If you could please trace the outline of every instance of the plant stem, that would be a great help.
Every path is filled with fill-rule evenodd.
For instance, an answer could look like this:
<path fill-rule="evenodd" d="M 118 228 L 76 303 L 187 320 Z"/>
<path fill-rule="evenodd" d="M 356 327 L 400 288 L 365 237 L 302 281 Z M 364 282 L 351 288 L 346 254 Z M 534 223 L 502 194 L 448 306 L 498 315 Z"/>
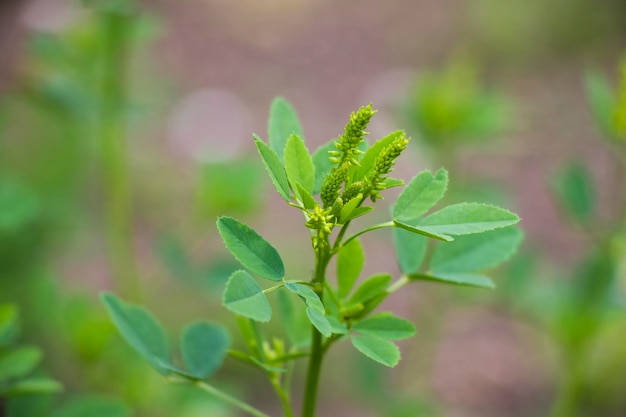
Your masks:
<path fill-rule="evenodd" d="M 250 414 L 256 417 L 272 417 L 267 414 L 235 398 L 212 386 L 203 381 L 194 381 L 193 385 L 214 396 Z"/>
<path fill-rule="evenodd" d="M 293 410 L 291 405 L 289 396 L 287 391 L 284 390 L 280 380 L 280 376 L 276 373 L 272 373 L 270 376 L 270 380 L 275 391 L 279 397 L 284 414 L 284 417 L 294 417 Z"/>
<path fill-rule="evenodd" d="M 311 355 L 308 368 L 301 417 L 314 417 L 315 415 L 318 389 L 322 363 L 324 352 L 321 333 L 312 325 L 312 342 Z M 316 250 L 316 262 L 315 273 L 313 281 L 316 285 L 316 291 L 322 300 L 325 278 L 325 271 L 329 261 L 330 257 L 327 249 L 323 250 Z"/>
<path fill-rule="evenodd" d="M 100 108 L 98 134 L 102 155 L 102 160 L 107 250 L 112 274 L 117 290 L 131 298 L 138 298 L 139 291 L 134 253 L 132 222 L 132 198 L 129 180 L 126 133 L 126 95 L 125 74 L 132 17 L 121 12 L 101 11 L 102 41 L 100 93 Z"/>
<path fill-rule="evenodd" d="M 550 414 L 550 417 L 574 417 L 578 414 L 577 410 L 583 383 L 581 364 L 581 360 L 569 361 L 568 359 L 566 367 L 567 370 L 562 382 L 555 402 Z M 573 354 L 572 357 L 578 359 L 579 354 Z"/>

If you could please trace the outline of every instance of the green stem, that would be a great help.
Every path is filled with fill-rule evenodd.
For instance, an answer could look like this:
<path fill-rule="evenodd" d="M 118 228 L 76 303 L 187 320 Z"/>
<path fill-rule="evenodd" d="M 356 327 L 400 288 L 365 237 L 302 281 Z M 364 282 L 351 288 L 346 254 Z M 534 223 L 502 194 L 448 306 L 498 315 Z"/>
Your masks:
<path fill-rule="evenodd" d="M 346 239 L 343 245 L 335 247 L 333 249 L 333 253 L 336 253 L 341 246 L 345 246 L 346 245 L 351 241 L 361 235 L 371 231 L 383 228 L 393 227 L 397 227 L 395 223 L 393 221 L 389 221 L 389 222 L 382 223 L 371 226 L 364 229 Z"/>
<path fill-rule="evenodd" d="M 134 252 L 132 224 L 132 197 L 129 178 L 126 133 L 126 68 L 130 34 L 133 22 L 130 15 L 112 11 L 102 12 L 101 19 L 103 38 L 101 60 L 100 109 L 98 134 L 102 155 L 102 161 L 107 250 L 112 274 L 118 290 L 129 297 L 138 298 L 139 290 Z"/>
<path fill-rule="evenodd" d="M 270 374 L 270 380 L 275 391 L 279 397 L 284 414 L 284 417 L 294 417 L 293 408 L 292 408 L 288 392 L 284 390 L 280 380 L 280 376 L 276 373 Z"/>
<path fill-rule="evenodd" d="M 558 392 L 556 400 L 550 414 L 550 417 L 574 417 L 578 415 L 578 408 L 583 381 L 583 376 L 580 364 L 580 360 L 570 361 L 568 359 L 566 366 L 566 372 Z M 577 355 L 572 355 L 572 358 L 579 359 Z"/>
<path fill-rule="evenodd" d="M 203 381 L 194 381 L 193 385 L 233 406 L 242 410 L 256 417 L 272 417 L 259 410 L 235 398 L 212 386 Z M 177 380 L 172 382 L 178 382 Z"/>
<path fill-rule="evenodd" d="M 317 396 L 322 363 L 324 352 L 321 333 L 312 325 L 312 342 L 311 355 L 308 368 L 307 373 L 304 397 L 301 417 L 314 417 L 316 410 Z M 317 291 L 318 295 L 322 300 L 325 277 L 325 271 L 329 261 L 330 256 L 325 249 L 324 252 L 316 251 L 316 264 L 313 282 L 317 284 Z"/>

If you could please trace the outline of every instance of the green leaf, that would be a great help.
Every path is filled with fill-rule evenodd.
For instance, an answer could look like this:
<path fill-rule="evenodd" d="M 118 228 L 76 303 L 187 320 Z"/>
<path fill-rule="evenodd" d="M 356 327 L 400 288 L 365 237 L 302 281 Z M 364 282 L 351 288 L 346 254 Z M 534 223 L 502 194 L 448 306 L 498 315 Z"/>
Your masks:
<path fill-rule="evenodd" d="M 413 281 L 429 281 L 456 285 L 491 289 L 495 288 L 495 284 L 487 277 L 481 274 L 469 273 L 451 273 L 437 272 L 439 273 L 417 274 L 408 275 L 408 278 Z"/>
<path fill-rule="evenodd" d="M 385 186 L 386 189 L 392 188 L 404 185 L 404 180 L 388 177 L 386 178 L 385 178 L 383 182 Z"/>
<path fill-rule="evenodd" d="M 394 132 L 393 132 L 377 141 L 376 143 L 367 150 L 360 161 L 360 166 L 355 171 L 352 181 L 353 182 L 362 180 L 372 169 L 375 161 L 379 154 L 383 151 L 386 146 L 390 144 L 405 132 L 399 130 Z"/>
<path fill-rule="evenodd" d="M 279 281 L 285 276 L 284 265 L 276 249 L 272 246 L 255 231 L 248 226 L 231 217 L 223 216 L 218 219 L 217 226 L 220 234 L 224 241 L 226 247 L 241 264 L 253 272 L 273 281 Z"/>
<path fill-rule="evenodd" d="M 0 346 L 11 343 L 17 335 L 18 329 L 18 312 L 17 307 L 13 304 L 2 304 L 0 307 Z"/>
<path fill-rule="evenodd" d="M 268 174 L 274 186 L 278 192 L 285 201 L 290 201 L 290 190 L 286 172 L 282 163 L 276 152 L 267 145 L 257 136 L 253 135 L 258 152 L 262 160 Z"/>
<path fill-rule="evenodd" d="M 109 398 L 97 396 L 83 396 L 70 402 L 54 412 L 50 417 L 129 417 L 133 414 L 131 409 L 117 400 Z"/>
<path fill-rule="evenodd" d="M 400 352 L 397 346 L 392 342 L 378 337 L 364 336 L 353 336 L 350 338 L 352 343 L 355 348 L 369 358 L 388 367 L 392 367 L 396 366 L 400 359 Z"/>
<path fill-rule="evenodd" d="M 303 348 L 310 344 L 310 329 L 308 325 L 309 322 L 306 315 L 305 309 L 295 308 L 291 298 L 290 297 L 291 292 L 287 291 L 277 291 L 278 305 L 280 315 L 287 338 L 292 346 Z"/>
<path fill-rule="evenodd" d="M 553 183 L 553 189 L 555 194 L 562 209 L 576 221 L 583 223 L 588 222 L 593 216 L 595 208 L 595 196 L 593 180 L 590 172 L 584 165 L 575 162 L 567 165 L 556 177 Z"/>
<path fill-rule="evenodd" d="M 523 232 L 516 226 L 498 229 L 481 234 L 462 236 L 457 237 L 453 242 L 439 244 L 436 249 L 430 262 L 430 268 L 436 276 L 439 272 L 451 273 L 472 272 L 494 267 L 509 259 L 517 250 L 523 238 Z"/>
<path fill-rule="evenodd" d="M 261 322 L 266 322 L 270 320 L 272 315 L 271 307 L 267 298 L 260 287 L 251 275 L 245 271 L 241 270 L 234 272 L 230 277 L 227 283 L 223 296 L 222 303 L 227 309 L 236 314 Z"/>
<path fill-rule="evenodd" d="M 419 218 L 434 206 L 443 196 L 447 188 L 448 182 L 448 174 L 446 170 L 442 168 L 434 175 L 428 170 L 423 171 L 412 179 L 399 196 L 393 210 L 393 218 L 403 222 L 410 222 Z"/>
<path fill-rule="evenodd" d="M 320 194 L 323 183 L 325 179 L 331 171 L 331 170 L 334 165 L 330 160 L 329 150 L 330 151 L 336 150 L 335 140 L 332 140 L 316 149 L 313 154 L 312 159 L 315 169 L 315 179 L 312 194 Z"/>
<path fill-rule="evenodd" d="M 350 293 L 364 266 L 364 251 L 358 239 L 352 239 L 347 245 L 343 246 L 339 252 L 337 262 L 337 274 L 339 298 L 345 298 Z"/>
<path fill-rule="evenodd" d="M 190 374 L 201 379 L 205 379 L 213 373 L 220 367 L 227 352 L 230 342 L 228 335 L 222 326 L 202 322 L 198 322 L 189 325 L 183 330 L 181 341 L 181 351 L 184 362 Z"/>
<path fill-rule="evenodd" d="M 519 217 L 515 214 L 507 210 L 492 205 L 477 203 L 461 203 L 446 207 L 419 221 L 416 227 L 425 232 L 440 236 L 449 235 L 463 235 L 483 232 L 515 224 L 519 221 Z"/>
<path fill-rule="evenodd" d="M 367 206 L 361 206 L 353 209 L 348 213 L 347 214 L 346 212 L 344 216 L 344 211 L 342 208 L 341 216 L 341 220 L 339 220 L 343 223 L 347 222 L 364 215 L 368 213 L 373 210 L 373 207 Z"/>
<path fill-rule="evenodd" d="M 413 226 L 393 219 L 393 225 L 395 228 L 399 228 L 412 233 L 444 241 L 448 242 L 454 240 L 452 237 L 444 234 L 432 232 L 425 230 L 419 226 Z"/>
<path fill-rule="evenodd" d="M 167 339 L 163 329 L 155 318 L 146 309 L 125 302 L 111 293 L 105 293 L 101 295 L 101 299 L 119 332 L 134 350 L 138 353 L 159 372 L 167 376 L 168 371 L 162 366 L 161 362 L 170 363 L 170 351 Z"/>
<path fill-rule="evenodd" d="M 285 281 L 285 287 L 291 292 L 303 298 L 307 307 L 306 312 L 311 322 L 323 336 L 329 337 L 332 333 L 331 325 L 325 315 L 325 309 L 318 295 L 308 286 L 300 283 Z"/>
<path fill-rule="evenodd" d="M 378 274 L 380 275 L 375 275 L 365 280 L 354 293 L 346 305 L 349 305 L 367 302 L 386 292 L 386 290 L 392 280 L 392 276 L 388 274 Z"/>
<path fill-rule="evenodd" d="M 600 130 L 606 137 L 611 139 L 616 137 L 616 131 L 613 118 L 618 101 L 616 95 L 604 75 L 597 71 L 589 71 L 585 76 L 585 82 L 588 99 L 593 115 Z"/>
<path fill-rule="evenodd" d="M 285 148 L 285 152 L 284 156 L 286 173 L 292 189 L 297 192 L 296 184 L 299 184 L 310 193 L 312 192 L 315 179 L 315 168 L 311 157 L 302 139 L 296 135 L 291 135 L 288 140 Z"/>
<path fill-rule="evenodd" d="M 353 325 L 352 330 L 362 335 L 378 337 L 387 340 L 399 340 L 412 337 L 415 333 L 415 328 L 412 323 L 402 318 L 395 316 L 391 313 L 385 312 L 367 318 Z"/>
<path fill-rule="evenodd" d="M 425 256 L 427 245 L 427 239 L 425 236 L 402 229 L 398 228 L 393 228 L 393 239 L 396 251 L 398 261 L 401 271 L 405 274 L 409 274 L 418 272 Z"/>
<path fill-rule="evenodd" d="M 54 394 L 62 391 L 63 387 L 59 382 L 45 377 L 29 377 L 31 378 L 21 379 L 10 384 L 0 387 L 0 396 L 5 397 L 12 397 L 22 395 L 33 395 Z"/>
<path fill-rule="evenodd" d="M 283 160 L 285 146 L 290 135 L 295 134 L 302 137 L 302 129 L 297 114 L 290 103 L 282 97 L 278 97 L 273 100 L 270 108 L 270 112 L 268 124 L 268 131 L 269 145 L 276 153 L 280 160 Z"/>
<path fill-rule="evenodd" d="M 311 210 L 315 208 L 318 204 L 317 203 L 310 193 L 306 190 L 298 183 L 295 185 L 297 186 L 298 194 L 300 198 L 303 203 L 305 208 Z"/>
<path fill-rule="evenodd" d="M 0 382 L 15 378 L 20 378 L 25 376 L 34 370 L 41 361 L 43 355 L 39 348 L 27 346 L 29 347 L 19 347 L 5 351 L 0 353 Z"/>
<path fill-rule="evenodd" d="M 328 320 L 331 325 L 332 331 L 332 333 L 339 334 L 347 334 L 348 330 L 345 324 L 341 322 L 338 318 L 333 316 L 327 315 Z"/>

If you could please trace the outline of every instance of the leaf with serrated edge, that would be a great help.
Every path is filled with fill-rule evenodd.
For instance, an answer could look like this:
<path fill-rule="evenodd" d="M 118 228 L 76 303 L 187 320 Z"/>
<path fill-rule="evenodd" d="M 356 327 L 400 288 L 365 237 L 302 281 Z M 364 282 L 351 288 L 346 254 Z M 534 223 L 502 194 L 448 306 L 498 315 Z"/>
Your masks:
<path fill-rule="evenodd" d="M 345 298 L 350 293 L 354 284 L 358 278 L 363 268 L 365 259 L 363 249 L 358 239 L 354 239 L 344 246 L 343 246 L 339 252 L 337 260 L 337 274 L 339 298 Z"/>
<path fill-rule="evenodd" d="M 169 372 L 160 364 L 163 362 L 170 363 L 170 351 L 165 332 L 156 319 L 146 309 L 124 302 L 112 293 L 105 293 L 101 295 L 101 300 L 105 305 L 109 314 L 118 330 L 131 347 L 141 355 L 146 360 L 159 372 L 165 376 Z"/>
<path fill-rule="evenodd" d="M 363 335 L 361 336 L 351 336 L 351 342 L 356 349 L 369 358 L 388 367 L 392 367 L 396 366 L 400 359 L 400 352 L 397 346 L 392 342 L 381 338 Z"/>
<path fill-rule="evenodd" d="M 205 322 L 197 322 L 189 325 L 183 330 L 181 341 L 181 351 L 184 362 L 190 374 L 198 378 L 202 379 L 206 378 L 213 373 L 220 367 L 227 352 L 230 341 L 228 335 L 223 327 Z"/>
<path fill-rule="evenodd" d="M 224 241 L 226 247 L 240 263 L 251 271 L 273 281 L 280 281 L 285 274 L 284 265 L 276 249 L 272 246 L 255 231 L 248 226 L 231 217 L 223 216 L 218 219 L 217 224 L 218 230 Z"/>
<path fill-rule="evenodd" d="M 257 149 L 271 181 L 278 192 L 285 201 L 290 201 L 290 190 L 286 172 L 282 163 L 276 152 L 263 142 L 257 135 L 253 135 Z"/>
<path fill-rule="evenodd" d="M 406 276 L 411 280 L 415 281 L 419 280 L 424 281 L 429 281 L 447 284 L 492 289 L 496 287 L 492 280 L 485 276 L 480 274 L 470 273 L 441 273 L 433 274 L 435 273 L 419 274 L 414 274 Z"/>
<path fill-rule="evenodd" d="M 268 322 L 271 318 L 272 312 L 270 304 L 262 290 L 252 276 L 245 271 L 241 270 L 234 272 L 230 277 L 226 285 L 222 301 L 223 305 L 233 313 L 261 322 Z"/>
<path fill-rule="evenodd" d="M 270 112 L 268 124 L 268 131 L 269 145 L 276 153 L 282 161 L 286 143 L 291 134 L 295 134 L 302 137 L 302 129 L 296 112 L 293 107 L 288 101 L 281 97 L 277 97 L 273 101 L 270 108 Z"/>
<path fill-rule="evenodd" d="M 494 230 L 480 234 L 456 237 L 455 241 L 438 245 L 430 262 L 430 269 L 436 274 L 440 272 L 472 272 L 492 268 L 508 260 L 517 250 L 523 238 L 523 233 L 518 227 L 514 226 Z"/>
<path fill-rule="evenodd" d="M 398 228 L 393 228 L 393 239 L 398 261 L 401 271 L 405 274 L 409 274 L 418 272 L 426 253 L 427 243 L 427 237 L 422 235 Z"/>
<path fill-rule="evenodd" d="M 296 184 L 299 184 L 310 193 L 312 192 L 315 179 L 315 168 L 311 157 L 302 139 L 296 135 L 291 135 L 288 140 L 285 149 L 284 157 L 285 161 L 285 168 L 287 176 L 293 190 L 297 192 Z"/>
<path fill-rule="evenodd" d="M 384 312 L 366 318 L 353 325 L 352 330 L 360 334 L 377 337 L 388 340 L 399 340 L 412 337 L 415 333 L 415 328 L 412 323 L 402 318 L 395 316 L 388 312 Z"/>
<path fill-rule="evenodd" d="M 394 207 L 393 214 L 394 219 L 410 223 L 411 221 L 419 218 L 434 206 L 444 195 L 448 184 L 448 175 L 446 170 L 442 168 L 433 175 L 429 170 L 423 171 L 413 178 L 398 197 L 397 201 Z"/>
<path fill-rule="evenodd" d="M 416 227 L 422 231 L 439 235 L 463 235 L 483 232 L 516 224 L 520 220 L 517 215 L 509 211 L 496 206 L 478 203 L 461 203 L 446 207 L 419 221 Z"/>

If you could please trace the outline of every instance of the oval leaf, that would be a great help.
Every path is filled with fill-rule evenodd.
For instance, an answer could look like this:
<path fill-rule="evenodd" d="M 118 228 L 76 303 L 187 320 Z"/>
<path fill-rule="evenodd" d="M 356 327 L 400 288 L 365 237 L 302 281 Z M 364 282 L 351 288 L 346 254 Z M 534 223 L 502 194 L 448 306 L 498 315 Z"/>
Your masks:
<path fill-rule="evenodd" d="M 347 297 L 360 274 L 364 265 L 364 251 L 358 239 L 352 239 L 347 245 L 343 246 L 339 252 L 337 262 L 337 270 L 338 288 L 339 296 L 343 298 Z"/>
<path fill-rule="evenodd" d="M 259 155 L 260 155 L 267 172 L 274 186 L 278 192 L 285 201 L 290 201 L 290 191 L 286 173 L 282 163 L 276 152 L 263 142 L 258 136 L 254 135 L 255 142 Z"/>
<path fill-rule="evenodd" d="M 435 275 L 440 272 L 473 272 L 494 267 L 509 259 L 515 253 L 523 238 L 523 232 L 517 227 L 508 227 L 480 234 L 457 237 L 453 242 L 438 244 L 430 263 L 430 269 L 434 271 Z"/>
<path fill-rule="evenodd" d="M 396 366 L 400 359 L 400 352 L 397 346 L 392 342 L 378 337 L 366 336 L 352 336 L 350 339 L 355 348 L 369 358 L 377 362 L 390 367 Z"/>
<path fill-rule="evenodd" d="M 419 218 L 434 206 L 444 195 L 448 184 L 448 174 L 446 170 L 442 168 L 434 175 L 428 170 L 423 171 L 413 178 L 400 194 L 394 207 L 393 214 L 393 218 L 404 222 L 408 222 Z"/>
<path fill-rule="evenodd" d="M 285 169 L 292 189 L 299 195 L 296 184 L 300 184 L 307 192 L 312 193 L 315 179 L 315 168 L 311 157 L 302 139 L 297 135 L 291 135 L 286 144 L 284 157 L 285 161 Z"/>
<path fill-rule="evenodd" d="M 224 306 L 232 312 L 239 315 L 261 322 L 268 322 L 271 318 L 272 312 L 271 307 L 267 298 L 260 287 L 251 275 L 245 271 L 241 270 L 234 272 L 230 277 L 226 285 L 222 301 Z"/>
<path fill-rule="evenodd" d="M 218 230 L 224 241 L 226 247 L 241 264 L 253 272 L 273 281 L 280 281 L 283 277 L 285 273 L 283 263 L 276 249 L 251 228 L 235 219 L 230 217 L 223 216 L 218 219 L 217 224 Z"/>
<path fill-rule="evenodd" d="M 190 374 L 201 379 L 205 379 L 213 373 L 220 367 L 227 352 L 230 342 L 228 335 L 224 328 L 220 326 L 202 322 L 189 324 L 183 331 L 181 339 L 181 351 L 183 360 Z"/>
<path fill-rule="evenodd" d="M 375 275 L 365 280 L 354 293 L 346 305 L 358 304 L 359 303 L 364 303 L 377 297 L 386 292 L 386 290 L 392 280 L 392 276 L 388 274 L 378 274 L 380 275 Z"/>
<path fill-rule="evenodd" d="M 100 297 L 119 332 L 130 345 L 134 349 L 158 371 L 166 376 L 169 372 L 161 363 L 170 363 L 170 351 L 167 339 L 163 329 L 155 318 L 146 310 L 142 308 L 123 301 L 111 293 L 105 293 Z"/>
<path fill-rule="evenodd" d="M 286 143 L 291 134 L 295 134 L 302 137 L 302 129 L 296 112 L 290 103 L 282 97 L 278 97 L 273 100 L 270 108 L 270 112 L 268 124 L 268 132 L 269 144 L 282 162 Z"/>
<path fill-rule="evenodd" d="M 425 232 L 441 235 L 463 235 L 483 232 L 494 229 L 509 226 L 519 222 L 519 217 L 515 214 L 502 208 L 486 204 L 476 203 L 461 203 L 446 207 L 439 211 L 432 214 L 419 222 L 416 227 Z"/>
<path fill-rule="evenodd" d="M 0 382 L 11 379 L 24 377 L 35 369 L 40 362 L 43 356 L 41 350 L 35 347 L 26 346 L 20 347 L 8 351 L 0 352 Z"/>
<path fill-rule="evenodd" d="M 415 328 L 412 323 L 402 318 L 393 315 L 393 314 L 387 312 L 385 313 L 380 313 L 358 322 L 351 328 L 355 331 L 363 335 L 379 337 L 386 340 L 399 340 L 412 337 L 415 333 Z"/>

